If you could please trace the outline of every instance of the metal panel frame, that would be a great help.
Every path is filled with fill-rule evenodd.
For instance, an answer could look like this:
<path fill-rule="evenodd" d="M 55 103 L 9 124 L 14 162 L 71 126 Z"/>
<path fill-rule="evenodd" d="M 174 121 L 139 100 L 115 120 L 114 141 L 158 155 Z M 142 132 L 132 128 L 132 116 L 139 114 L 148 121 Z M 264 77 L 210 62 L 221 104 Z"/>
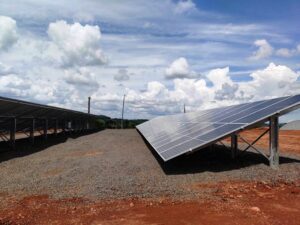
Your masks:
<path fill-rule="evenodd" d="M 252 127 L 256 124 L 268 121 L 271 118 L 276 118 L 277 118 L 277 125 L 276 124 L 276 119 L 275 120 L 275 125 L 270 126 L 270 133 L 273 133 L 270 137 L 270 146 L 271 155 L 273 160 L 270 159 L 270 165 L 275 168 L 278 163 L 278 130 L 276 133 L 276 127 L 278 125 L 278 116 L 285 114 L 291 111 L 295 110 L 300 107 L 300 99 L 298 102 L 298 98 L 300 95 L 296 95 L 292 96 L 289 96 L 276 99 L 273 99 L 250 103 L 241 105 L 244 112 L 250 109 L 246 105 L 251 105 L 251 107 L 256 107 L 256 109 L 259 104 L 265 106 L 234 120 L 229 123 L 224 122 L 224 124 L 217 128 L 206 132 L 206 133 L 211 132 L 220 128 L 226 126 L 226 124 L 233 124 L 237 121 L 255 114 L 256 113 L 265 111 L 267 114 L 258 119 L 249 123 L 238 123 L 241 125 L 234 129 L 221 135 L 217 136 L 210 140 L 204 141 L 199 138 L 187 135 L 181 136 L 191 130 L 191 127 L 186 130 L 182 133 L 174 130 L 173 136 L 174 134 L 176 138 L 173 140 L 178 140 L 177 142 L 183 138 L 181 137 L 186 137 L 188 141 L 182 141 L 187 143 L 192 140 L 196 139 L 203 143 L 175 154 L 171 157 L 165 158 L 162 154 L 175 148 L 176 144 L 163 151 L 157 150 L 167 144 L 163 141 L 170 139 L 168 135 L 163 136 L 164 132 L 164 128 L 156 129 L 160 132 L 157 134 L 155 134 L 155 130 L 152 130 L 151 123 L 153 121 L 162 123 L 162 119 L 166 121 L 164 125 L 168 124 L 168 121 L 172 121 L 177 117 L 182 117 L 182 114 L 177 115 L 168 117 L 168 116 L 159 117 L 155 119 L 149 121 L 137 126 L 137 129 L 144 137 L 164 161 L 167 161 L 178 156 L 183 154 L 201 149 L 219 141 L 228 136 L 236 135 L 241 131 Z M 279 107 L 281 103 L 286 102 L 293 98 L 294 97 L 296 102 L 287 106 L 274 111 L 275 112 L 269 113 L 272 106 Z M 232 141 L 236 143 L 236 144 L 232 143 L 232 157 L 236 157 L 235 156 L 234 152 L 237 147 L 237 143 L 233 136 Z M 200 116 L 198 118 L 201 118 L 201 116 L 209 116 L 211 110 L 207 110 L 202 112 L 199 112 Z M 236 106 L 224 107 L 222 109 L 230 112 L 231 109 L 235 107 L 239 107 L 240 105 L 234 105 Z M 180 130 L 180 127 L 184 127 L 187 122 L 182 122 L 181 126 L 176 125 L 176 129 Z M 197 114 L 193 113 L 194 118 L 197 119 Z M 219 114 L 223 114 L 221 108 L 219 113 Z M 156 136 L 159 140 L 154 141 Z M 195 125 L 200 124 L 195 121 Z M 173 131 L 170 127 L 168 131 Z M 187 115 L 192 113 L 187 113 L 183 115 Z M 220 122 L 216 121 L 215 124 L 220 123 Z M 273 104 L 266 104 L 270 102 Z M 181 123 L 180 120 L 176 122 Z M 217 114 L 214 110 L 214 114 Z M 169 126 L 173 126 L 170 123 Z M 277 136 L 277 142 L 275 141 Z M 194 133 L 198 132 L 196 130 Z M 258 105 L 254 104 L 257 103 Z"/>
<path fill-rule="evenodd" d="M 96 121 L 99 117 L 95 115 L 73 110 L 29 102 L 8 98 L 0 97 L 0 138 L 4 141 L 8 142 L 11 148 L 15 150 L 16 136 L 16 132 L 22 132 L 27 136 L 32 144 L 34 144 L 35 135 L 34 134 L 37 130 L 43 137 L 46 142 L 50 130 L 53 130 L 53 134 L 57 135 L 58 130 L 62 130 L 66 135 L 66 131 L 70 131 L 74 130 L 78 132 L 96 130 Z M 72 126 L 70 129 L 66 129 L 65 124 L 70 121 L 76 121 L 76 127 Z"/>

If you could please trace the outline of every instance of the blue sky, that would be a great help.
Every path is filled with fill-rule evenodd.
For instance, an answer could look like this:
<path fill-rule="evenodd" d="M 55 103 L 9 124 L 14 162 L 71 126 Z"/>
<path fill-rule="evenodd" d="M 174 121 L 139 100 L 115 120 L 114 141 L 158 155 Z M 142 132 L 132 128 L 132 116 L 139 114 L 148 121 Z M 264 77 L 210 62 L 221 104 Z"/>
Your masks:
<path fill-rule="evenodd" d="M 92 0 L 82 1 L 74 0 L 50 1 L 18 0 L 12 1 L 2 0 L 0 7 L 0 95 L 81 110 L 86 110 L 87 97 L 92 96 L 94 113 L 104 114 L 114 117 L 119 117 L 123 94 L 127 95 L 127 105 L 125 113 L 127 118 L 150 118 L 160 115 L 182 112 L 182 105 L 186 104 L 189 112 L 208 108 L 300 93 L 299 75 L 300 67 L 300 23 L 300 1 L 228 1 L 224 0 L 208 1 L 176 0 L 144 1 L 140 0 L 124 1 Z M 286 120 L 297 118 L 299 113 L 295 113 Z"/>

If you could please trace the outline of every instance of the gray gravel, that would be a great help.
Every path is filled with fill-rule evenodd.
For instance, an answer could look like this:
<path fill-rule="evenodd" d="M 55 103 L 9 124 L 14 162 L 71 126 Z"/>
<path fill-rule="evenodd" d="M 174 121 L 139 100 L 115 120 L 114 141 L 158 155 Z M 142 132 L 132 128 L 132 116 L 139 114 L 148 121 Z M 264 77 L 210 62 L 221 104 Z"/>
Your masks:
<path fill-rule="evenodd" d="M 195 187 L 199 184 L 238 180 L 273 181 L 278 180 L 293 181 L 300 178 L 300 156 L 292 155 L 281 158 L 280 170 L 273 170 L 269 168 L 264 159 L 257 154 L 253 153 L 246 154 L 235 161 L 231 160 L 228 150 L 218 146 L 212 151 L 208 150 L 202 150 L 190 155 L 180 157 L 168 163 L 162 163 L 158 157 L 147 146 L 136 130 L 107 130 L 79 137 L 65 139 L 61 137 L 50 139 L 48 145 L 39 144 L 30 151 L 27 143 L 20 144 L 16 152 L 0 153 L 0 193 L 19 194 L 23 195 L 36 194 L 48 194 L 56 198 L 69 197 L 82 197 L 100 199 L 106 199 L 140 197 L 159 197 L 163 196 L 177 198 L 192 198 L 200 195 L 205 196 L 209 190 L 204 190 L 200 192 Z"/>

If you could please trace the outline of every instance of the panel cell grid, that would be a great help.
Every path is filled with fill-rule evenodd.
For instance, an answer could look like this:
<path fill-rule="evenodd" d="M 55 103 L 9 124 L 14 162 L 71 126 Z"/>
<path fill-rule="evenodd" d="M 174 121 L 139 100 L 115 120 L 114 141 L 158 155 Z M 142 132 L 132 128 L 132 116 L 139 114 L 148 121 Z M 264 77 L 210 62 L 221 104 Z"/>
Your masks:
<path fill-rule="evenodd" d="M 293 95 L 295 96 L 290 96 L 273 99 L 247 103 L 237 105 L 217 108 L 195 112 L 168 116 L 161 116 L 136 126 L 139 131 L 164 161 L 167 161 L 188 152 L 200 149 L 221 139 L 232 134 L 240 131 L 255 124 L 266 120 L 273 115 L 281 115 L 300 107 L 300 95 Z"/>

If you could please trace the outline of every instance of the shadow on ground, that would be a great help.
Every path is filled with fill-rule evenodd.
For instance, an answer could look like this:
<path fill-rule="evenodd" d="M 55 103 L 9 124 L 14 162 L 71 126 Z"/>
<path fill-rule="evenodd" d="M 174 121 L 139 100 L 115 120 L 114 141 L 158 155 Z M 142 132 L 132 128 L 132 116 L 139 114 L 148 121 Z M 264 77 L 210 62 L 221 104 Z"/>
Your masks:
<path fill-rule="evenodd" d="M 87 135 L 97 132 L 99 132 L 99 130 L 96 130 L 92 131 L 88 131 L 73 133 L 66 134 L 60 133 L 56 135 L 52 134 L 48 134 L 47 142 L 42 135 L 40 136 L 35 136 L 35 143 L 32 145 L 30 142 L 29 138 L 25 138 L 17 139 L 16 142 L 16 149 L 11 149 L 7 142 L 2 141 L 1 143 L 0 141 L 0 163 L 14 158 L 22 157 L 39 152 L 46 149 L 51 146 L 66 142 L 69 138 L 74 139 Z"/>
<path fill-rule="evenodd" d="M 145 143 L 156 159 L 163 170 L 167 175 L 191 174 L 209 171 L 210 172 L 221 172 L 239 169 L 255 165 L 262 164 L 268 165 L 269 164 L 268 160 L 258 153 L 250 151 L 244 153 L 242 150 L 238 150 L 236 159 L 231 159 L 231 151 L 226 147 L 222 145 L 214 145 L 211 147 L 205 148 L 198 151 L 192 153 L 179 156 L 169 161 L 164 162 L 148 142 L 143 138 Z M 300 160 L 295 158 L 290 157 L 286 157 L 280 156 L 280 164 L 295 163 L 300 163 Z"/>

